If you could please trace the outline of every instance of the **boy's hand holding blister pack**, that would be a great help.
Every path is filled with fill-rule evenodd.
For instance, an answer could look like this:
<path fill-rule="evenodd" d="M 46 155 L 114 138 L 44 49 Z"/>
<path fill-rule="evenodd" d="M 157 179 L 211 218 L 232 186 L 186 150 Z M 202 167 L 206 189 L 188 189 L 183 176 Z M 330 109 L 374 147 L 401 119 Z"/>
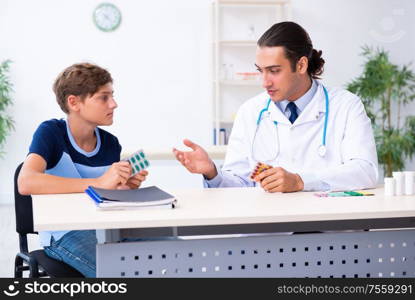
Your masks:
<path fill-rule="evenodd" d="M 127 161 L 130 163 L 132 170 L 131 177 L 135 175 L 141 171 L 147 169 L 150 165 L 142 149 L 140 149 L 128 157 L 124 159 L 123 160 L 123 161 Z"/>
<path fill-rule="evenodd" d="M 131 167 L 131 174 L 129 178 L 125 184 L 118 187 L 118 189 L 134 189 L 138 188 L 145 179 L 148 174 L 147 168 L 150 166 L 149 162 L 145 155 L 143 150 L 140 149 L 128 157 L 122 160 L 129 163 Z"/>

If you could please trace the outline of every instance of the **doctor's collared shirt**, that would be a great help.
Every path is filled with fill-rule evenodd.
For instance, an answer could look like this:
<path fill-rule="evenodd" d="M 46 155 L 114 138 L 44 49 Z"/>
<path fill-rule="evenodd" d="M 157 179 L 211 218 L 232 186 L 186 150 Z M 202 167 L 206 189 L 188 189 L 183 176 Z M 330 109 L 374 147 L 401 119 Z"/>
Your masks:
<path fill-rule="evenodd" d="M 223 172 L 227 172 L 222 170 L 217 165 L 216 167 L 218 174 L 216 177 L 210 180 L 204 179 L 204 187 L 208 188 L 227 187 L 242 186 L 251 187 L 255 187 L 255 182 L 249 179 L 249 175 L 245 178 L 236 175 L 232 176 L 224 176 Z M 297 172 L 302 179 L 304 184 L 304 191 L 312 191 L 310 190 L 318 191 L 326 191 L 330 189 L 330 185 L 325 182 L 320 180 L 316 180 L 313 175 L 306 172 Z M 297 108 L 297 112 L 299 116 L 305 108 L 311 101 L 317 91 L 317 84 L 316 80 L 312 80 L 312 84 L 309 90 L 305 94 L 295 101 Z M 275 103 L 275 104 L 288 119 L 289 119 L 291 113 L 287 106 L 291 101 L 285 100 Z"/>
<path fill-rule="evenodd" d="M 303 181 L 304 185 L 304 190 L 310 190 L 325 191 L 330 189 L 330 186 L 326 183 L 322 181 L 314 180 L 313 175 L 305 172 L 298 172 Z M 315 95 L 317 91 L 318 84 L 317 84 L 316 80 L 312 79 L 312 84 L 309 90 L 302 96 L 294 102 L 297 108 L 297 112 L 298 116 L 303 112 L 306 107 L 311 101 Z M 291 101 L 285 100 L 274 103 L 289 120 L 291 113 L 287 107 L 290 102 Z"/>
<path fill-rule="evenodd" d="M 314 96 L 317 91 L 317 84 L 315 80 L 312 80 L 312 84 L 310 88 L 305 94 L 295 101 L 294 102 L 297 108 L 297 114 L 300 115 L 302 111 L 304 111 L 305 107 L 310 103 Z M 291 102 L 287 100 L 283 100 L 283 101 L 276 102 L 275 104 L 287 118 L 288 120 L 291 114 L 289 109 L 287 109 L 287 105 Z"/>

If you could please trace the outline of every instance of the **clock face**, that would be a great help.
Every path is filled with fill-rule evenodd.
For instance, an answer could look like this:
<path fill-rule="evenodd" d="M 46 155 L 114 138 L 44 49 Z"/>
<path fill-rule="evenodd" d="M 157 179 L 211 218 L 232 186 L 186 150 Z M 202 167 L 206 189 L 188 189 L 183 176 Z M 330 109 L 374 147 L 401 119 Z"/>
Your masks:
<path fill-rule="evenodd" d="M 93 15 L 93 19 L 96 25 L 100 30 L 108 32 L 109 31 L 114 31 L 120 25 L 121 21 L 121 13 L 119 9 L 115 5 L 108 3 L 102 3 L 95 9 Z"/>

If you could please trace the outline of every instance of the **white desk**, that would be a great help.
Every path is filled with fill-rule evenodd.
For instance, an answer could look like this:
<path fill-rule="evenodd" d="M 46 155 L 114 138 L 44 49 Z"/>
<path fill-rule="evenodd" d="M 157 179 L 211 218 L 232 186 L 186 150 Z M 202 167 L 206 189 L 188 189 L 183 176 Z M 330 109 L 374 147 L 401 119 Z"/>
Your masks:
<path fill-rule="evenodd" d="M 415 218 L 415 196 L 383 197 L 383 189 L 374 190 L 376 196 L 358 197 L 333 197 L 321 198 L 314 196 L 312 192 L 277 194 L 266 193 L 258 188 L 223 188 L 219 189 L 203 189 L 168 191 L 178 198 L 178 208 L 171 210 L 162 209 L 119 211 L 97 211 L 94 204 L 86 194 L 33 195 L 34 228 L 36 231 L 51 230 L 65 230 L 135 228 L 222 225 L 297 222 L 376 219 Z"/>
<path fill-rule="evenodd" d="M 178 208 L 171 210 L 161 209 L 121 211 L 97 211 L 93 202 L 84 194 L 40 195 L 33 196 L 34 229 L 38 231 L 46 230 L 105 229 L 107 234 L 98 246 L 98 275 L 105 276 L 223 276 L 263 276 L 360 276 L 415 276 L 415 230 L 391 230 L 391 228 L 415 228 L 415 196 L 385 197 L 382 189 L 374 189 L 376 196 L 356 197 L 319 198 L 310 193 L 268 194 L 257 188 L 228 188 L 167 191 L 176 196 L 179 202 Z M 240 248 L 253 248 L 249 245 L 256 244 L 264 252 L 260 259 L 264 259 L 283 245 L 285 249 L 284 256 L 278 256 L 279 262 L 277 270 L 267 265 L 275 265 L 275 257 L 272 264 L 264 262 L 262 271 L 255 273 L 256 267 L 251 267 L 249 273 L 245 267 L 236 273 L 235 265 L 244 260 L 256 260 L 260 257 L 257 248 L 251 256 L 239 253 L 239 257 L 233 256 L 234 266 L 227 274 L 215 272 L 218 257 L 211 256 L 210 267 L 187 267 L 188 262 L 179 260 L 168 261 L 161 257 L 168 257 L 194 249 L 207 261 L 203 254 L 220 248 L 222 253 L 236 245 Z M 323 231 L 348 229 L 358 230 L 375 229 L 389 229 L 377 232 L 329 233 L 256 236 L 235 238 L 152 241 L 136 243 L 112 243 L 122 238 L 134 236 L 185 235 L 252 233 Z M 312 254 L 292 249 L 323 247 L 319 252 L 313 254 L 313 261 L 321 264 L 307 271 L 299 268 L 282 270 L 289 261 L 304 261 L 304 255 Z M 343 265 L 340 258 L 346 256 L 346 247 L 357 261 L 370 260 L 373 266 L 376 259 L 378 263 L 369 273 L 365 273 L 369 265 L 352 265 L 353 268 L 343 274 L 330 269 L 330 261 L 335 268 Z M 136 259 L 139 248 L 144 253 L 163 251 L 160 255 L 160 260 L 169 266 L 158 271 L 144 272 L 134 270 L 133 264 L 139 264 L 139 268 L 154 268 L 156 254 L 145 261 Z M 232 266 L 224 266 L 230 261 L 228 257 L 218 268 L 222 270 Z M 387 253 L 399 250 L 399 258 L 394 258 Z M 357 246 L 356 241 L 359 241 L 360 254 L 352 249 Z M 324 272 L 319 267 L 323 263 L 328 265 Z M 326 261 L 330 252 L 334 255 L 332 260 Z M 187 272 L 178 271 L 185 264 Z M 125 250 L 125 255 L 113 255 Z M 111 257 L 116 257 L 116 261 L 109 263 Z M 353 271 L 360 266 L 362 271 Z M 291 256 L 286 256 L 288 248 Z M 118 264 L 121 269 L 114 267 Z"/>

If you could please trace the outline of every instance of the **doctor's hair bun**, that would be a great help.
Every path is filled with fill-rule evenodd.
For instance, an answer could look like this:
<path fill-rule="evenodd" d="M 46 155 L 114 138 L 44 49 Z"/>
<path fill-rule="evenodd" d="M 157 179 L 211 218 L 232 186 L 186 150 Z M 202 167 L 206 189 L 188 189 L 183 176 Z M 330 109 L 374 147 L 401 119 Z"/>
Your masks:
<path fill-rule="evenodd" d="M 322 56 L 322 51 L 320 50 L 313 49 L 311 55 L 309 59 L 309 63 L 308 68 L 307 70 L 311 77 L 315 79 L 319 79 L 319 76 L 323 74 L 325 61 L 321 56 Z"/>
<path fill-rule="evenodd" d="M 316 79 L 323 73 L 323 67 L 325 62 L 322 57 L 322 51 L 313 50 L 313 45 L 309 35 L 308 34 L 305 29 L 298 24 L 293 22 L 281 22 L 273 25 L 260 37 L 257 43 L 258 47 L 277 47 L 279 46 L 284 47 L 285 55 L 290 62 L 292 71 L 295 72 L 298 61 L 302 57 L 308 58 L 309 64 L 307 71 L 309 76 Z"/>

